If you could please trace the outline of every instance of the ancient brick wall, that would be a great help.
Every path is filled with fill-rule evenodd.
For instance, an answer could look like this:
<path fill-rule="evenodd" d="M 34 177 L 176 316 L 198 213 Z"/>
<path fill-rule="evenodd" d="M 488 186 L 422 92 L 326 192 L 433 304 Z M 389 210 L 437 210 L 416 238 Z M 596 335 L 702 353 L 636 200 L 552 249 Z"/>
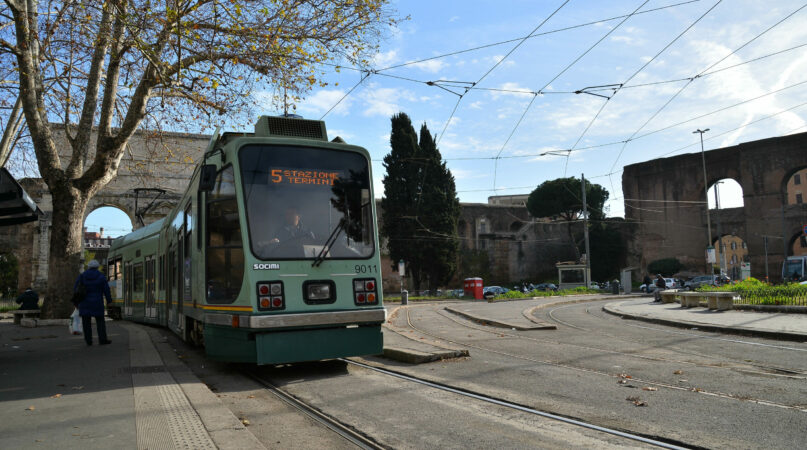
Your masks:
<path fill-rule="evenodd" d="M 807 204 L 788 205 L 786 187 L 788 181 L 794 173 L 807 167 L 807 133 L 760 140 L 704 152 L 707 177 L 706 187 L 722 179 L 731 178 L 738 182 L 743 190 L 744 207 L 719 211 L 723 235 L 731 234 L 742 238 L 747 244 L 750 256 L 752 277 L 765 278 L 765 236 L 768 241 L 768 262 L 772 279 L 778 279 L 782 261 L 793 241 L 798 238 L 807 219 Z M 630 263 L 644 271 L 648 263 L 658 259 L 676 257 L 693 272 L 706 271 L 705 249 L 708 244 L 702 154 L 698 152 L 626 166 L 622 177 L 626 219 L 639 225 L 630 246 Z M 710 211 L 712 241 L 717 239 L 717 212 Z"/>

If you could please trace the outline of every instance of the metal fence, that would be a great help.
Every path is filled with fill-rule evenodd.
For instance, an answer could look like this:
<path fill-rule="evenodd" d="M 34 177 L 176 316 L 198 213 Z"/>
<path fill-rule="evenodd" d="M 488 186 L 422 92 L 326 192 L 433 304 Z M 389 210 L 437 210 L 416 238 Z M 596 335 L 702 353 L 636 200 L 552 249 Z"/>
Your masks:
<path fill-rule="evenodd" d="M 760 305 L 778 305 L 807 306 L 807 285 L 795 285 L 773 286 L 767 286 L 751 288 L 732 289 L 732 291 L 737 292 L 742 300 L 734 302 L 737 304 Z"/>
<path fill-rule="evenodd" d="M 14 299 L 8 299 L 0 298 L 0 310 L 8 310 L 15 309 L 19 306 L 15 301 Z"/>

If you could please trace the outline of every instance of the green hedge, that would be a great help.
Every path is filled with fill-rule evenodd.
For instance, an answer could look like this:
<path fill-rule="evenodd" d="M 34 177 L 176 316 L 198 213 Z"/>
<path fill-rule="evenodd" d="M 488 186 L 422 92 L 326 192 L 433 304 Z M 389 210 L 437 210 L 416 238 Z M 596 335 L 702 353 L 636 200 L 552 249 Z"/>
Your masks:
<path fill-rule="evenodd" d="M 696 290 L 703 292 L 726 291 L 737 292 L 742 300 L 738 304 L 766 305 L 776 305 L 807 306 L 807 285 L 801 285 L 797 283 L 791 283 L 779 285 L 771 285 L 762 281 L 752 278 L 738 282 L 717 287 L 711 286 L 702 286 Z"/>

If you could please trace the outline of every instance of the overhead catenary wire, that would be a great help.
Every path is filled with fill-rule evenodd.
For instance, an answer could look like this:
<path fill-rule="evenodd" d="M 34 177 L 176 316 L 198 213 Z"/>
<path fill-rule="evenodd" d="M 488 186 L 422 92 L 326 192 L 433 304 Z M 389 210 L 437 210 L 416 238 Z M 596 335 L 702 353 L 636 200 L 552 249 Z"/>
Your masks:
<path fill-rule="evenodd" d="M 473 87 L 482 81 L 506 59 L 530 37 L 567 4 L 571 0 L 566 0 L 557 8 L 527 35 L 523 38 L 505 55 L 501 58 L 475 82 L 471 84 Z M 439 144 L 456 112 L 463 97 L 468 92 L 467 87 L 463 94 L 457 94 L 459 97 L 448 119 L 445 124 L 443 129 L 434 143 Z"/>
<path fill-rule="evenodd" d="M 540 92 L 545 89 L 572 67 L 611 34 L 615 31 L 630 18 L 634 16 L 649 0 L 646 0 L 630 14 L 625 17 L 621 21 L 575 59 L 566 66 L 540 89 L 537 91 Z M 498 164 L 498 158 L 504 150 L 533 104 L 538 95 L 535 95 L 528 104 L 509 134 L 501 148 L 497 154 L 494 163 L 494 174 L 493 187 L 496 187 Z"/>
<path fill-rule="evenodd" d="M 651 58 L 643 64 L 640 68 L 635 71 L 622 83 L 616 89 L 613 93 L 601 106 L 599 110 L 578 138 L 567 154 L 564 169 L 564 176 L 566 175 L 571 152 L 573 151 L 586 134 L 605 108 L 610 100 L 617 95 L 622 87 L 627 84 L 662 54 L 698 23 L 707 15 L 715 9 L 723 0 L 719 0 L 668 43 Z M 628 139 L 633 138 L 632 134 Z M 612 183 L 612 190 L 614 189 Z"/>
<path fill-rule="evenodd" d="M 625 143 L 617 156 L 611 168 L 612 171 L 620 159 L 625 147 L 632 137 L 636 136 L 646 125 L 656 117 L 695 80 L 701 77 L 710 70 L 725 60 L 761 37 L 806 7 L 806 3 L 761 32 L 746 42 L 700 72 L 688 80 L 688 82 L 684 85 L 668 100 L 657 111 L 652 114 L 650 118 L 637 129 Z"/>

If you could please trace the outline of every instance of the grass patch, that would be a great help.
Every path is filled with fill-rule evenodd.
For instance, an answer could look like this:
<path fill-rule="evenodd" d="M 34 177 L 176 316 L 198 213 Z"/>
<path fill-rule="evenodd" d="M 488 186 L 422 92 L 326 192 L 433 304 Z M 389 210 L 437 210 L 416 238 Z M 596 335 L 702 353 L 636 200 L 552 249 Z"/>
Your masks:
<path fill-rule="evenodd" d="M 797 283 L 790 283 L 779 285 L 772 285 L 753 278 L 738 282 L 717 287 L 711 286 L 703 286 L 697 289 L 697 291 L 704 292 L 737 292 L 742 299 L 737 304 L 764 305 L 774 305 L 807 306 L 807 285 L 801 285 Z"/>

